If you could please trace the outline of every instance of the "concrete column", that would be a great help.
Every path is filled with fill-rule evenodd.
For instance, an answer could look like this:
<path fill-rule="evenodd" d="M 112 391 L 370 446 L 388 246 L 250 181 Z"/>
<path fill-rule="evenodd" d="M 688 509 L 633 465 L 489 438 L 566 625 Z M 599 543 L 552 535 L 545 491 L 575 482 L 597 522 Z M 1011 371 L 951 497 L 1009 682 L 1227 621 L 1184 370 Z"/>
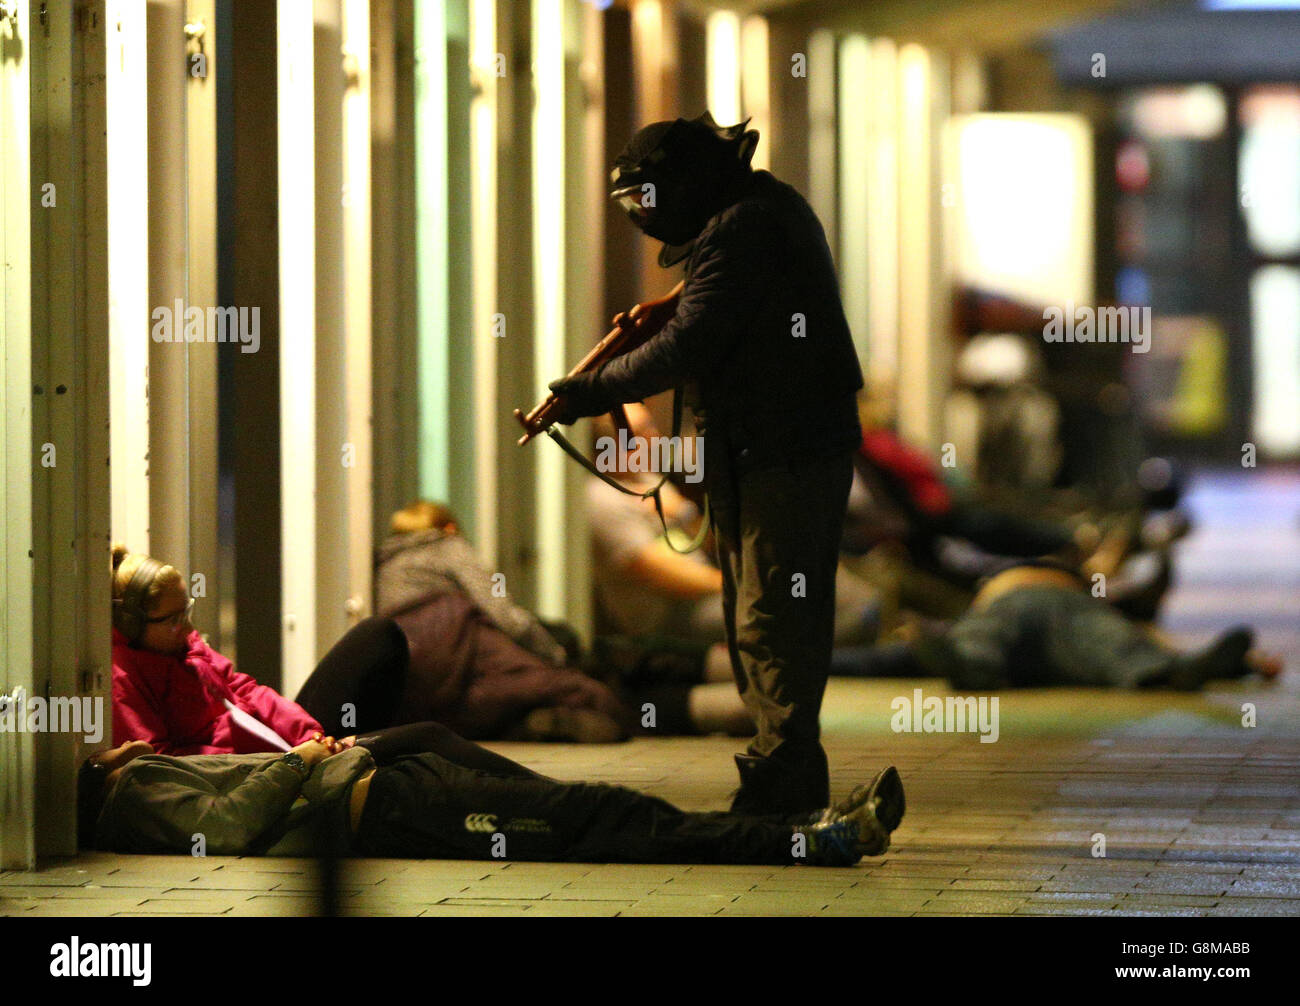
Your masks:
<path fill-rule="evenodd" d="M 872 166 L 870 162 L 870 114 L 866 110 L 872 101 L 869 87 L 870 43 L 864 35 L 852 34 L 840 40 L 838 52 L 839 82 L 836 134 L 839 164 L 838 177 L 838 262 L 842 300 L 846 317 L 860 358 L 868 362 L 868 236 L 875 225 L 868 202 L 868 182 Z"/>
<path fill-rule="evenodd" d="M 0 421 L 3 425 L 3 490 L 0 494 L 0 517 L 4 530 L 4 546 L 0 556 L 0 588 L 6 599 L 0 614 L 0 695 L 13 702 L 20 695 L 37 694 L 33 629 L 35 583 L 32 551 L 38 528 L 33 502 L 33 478 L 36 462 L 33 415 L 32 236 L 33 181 L 30 142 L 31 108 L 31 36 L 27 5 L 21 5 L 16 21 L 0 22 L 0 202 L 3 208 L 3 258 L 8 266 L 0 280 L 0 308 L 4 320 L 0 332 Z M 32 869 L 36 863 L 36 769 L 34 737 L 29 733 L 0 733 L 0 869 Z M 38 187 L 48 199 L 47 180 L 36 179 Z M 47 514 L 39 512 L 42 533 Z"/>
<path fill-rule="evenodd" d="M 230 224 L 231 304 L 259 308 L 261 344 L 257 353 L 231 353 L 232 467 L 234 483 L 234 556 L 235 636 L 238 665 L 266 685 L 281 687 L 282 637 L 281 417 L 280 394 L 281 357 L 278 190 L 272 180 L 278 177 L 277 112 L 277 8 L 259 0 L 240 0 L 233 5 L 229 54 L 232 116 L 239 127 L 231 130 L 232 217 Z"/>
<path fill-rule="evenodd" d="M 192 500 L 189 449 L 189 352 L 199 355 L 198 345 L 184 342 L 185 312 L 189 306 L 204 307 L 187 301 L 186 143 L 187 46 L 185 9 L 181 0 L 151 0 L 147 3 L 149 238 L 149 305 L 155 330 L 149 346 L 149 481 L 149 546 L 154 556 L 187 574 L 191 567 L 190 538 Z M 125 542 L 135 552 L 144 546 Z"/>
<path fill-rule="evenodd" d="M 512 426 L 509 418 L 514 405 L 498 397 L 498 350 L 502 340 L 510 335 L 506 317 L 500 312 L 498 289 L 498 135 L 499 72 L 509 68 L 498 65 L 496 0 L 471 0 L 469 11 L 467 54 L 470 80 L 468 137 L 471 270 L 470 317 L 465 337 L 471 348 L 473 400 L 467 428 L 462 427 L 462 435 L 473 447 L 473 498 L 476 506 L 470 526 L 479 557 L 491 568 L 496 568 L 500 537 L 498 498 L 499 453 L 510 448 L 501 444 L 500 426 Z"/>
<path fill-rule="evenodd" d="M 217 86 L 218 35 L 215 22 L 215 0 L 187 0 L 182 31 L 185 38 L 183 163 L 185 202 L 185 269 L 186 303 L 201 308 L 209 318 L 208 309 L 219 306 L 217 266 Z M 218 554 L 218 353 L 239 352 L 237 337 L 234 344 L 205 341 L 186 345 L 188 420 L 186 428 L 189 513 L 187 533 L 188 560 L 182 571 L 189 579 L 192 593 L 204 610 L 196 616 L 211 645 L 220 650 L 222 639 L 219 605 L 222 595 Z M 207 335 L 210 340 L 222 336 L 209 321 Z M 239 332 L 236 328 L 225 333 L 228 337 Z"/>
<path fill-rule="evenodd" d="M 282 690 L 292 696 L 308 677 L 318 658 L 318 493 L 328 507 L 331 487 L 317 486 L 320 473 L 317 395 L 322 355 L 317 348 L 318 288 L 326 295 L 334 291 L 318 287 L 316 192 L 318 183 L 315 108 L 314 26 L 311 6 L 298 0 L 280 0 L 277 9 L 277 68 L 278 190 L 279 233 L 284 236 L 279 245 L 280 354 L 281 516 L 283 635 Z M 323 319 L 328 340 L 338 320 Z"/>
<path fill-rule="evenodd" d="M 810 90 L 807 28 L 797 21 L 775 16 L 769 20 L 768 60 L 770 79 L 770 121 L 768 133 L 760 142 L 769 148 L 770 168 L 777 177 L 791 185 L 807 197 L 809 192 Z"/>
<path fill-rule="evenodd" d="M 24 36 L 24 45 L 31 60 L 32 185 L 52 183 L 58 202 L 31 217 L 32 452 L 41 461 L 32 467 L 33 506 L 29 549 L 34 557 L 32 695 L 47 698 L 97 699 L 99 726 L 108 730 L 110 674 L 109 534 L 110 530 L 107 184 L 105 61 L 107 49 L 105 8 L 100 1 L 77 10 L 50 4 L 44 29 Z M 35 833 L 37 855 L 70 855 L 76 852 L 74 792 L 78 760 L 96 744 L 83 719 L 83 732 L 46 732 L 35 737 Z"/>
<path fill-rule="evenodd" d="M 836 97 L 838 80 L 835 36 L 828 30 L 816 30 L 808 38 L 808 169 L 807 198 L 822 223 L 832 255 L 839 261 L 837 126 Z"/>
<path fill-rule="evenodd" d="M 371 139 L 370 0 L 343 0 L 341 14 L 344 92 L 342 99 L 342 188 L 339 201 L 342 218 L 342 285 L 345 301 L 343 311 L 346 362 L 345 371 L 346 422 L 343 473 L 346 482 L 347 576 L 345 608 L 349 626 L 372 612 L 373 538 L 372 356 L 371 249 Z"/>
<path fill-rule="evenodd" d="M 941 131 L 948 114 L 948 74 L 944 57 L 911 43 L 899 49 L 899 301 L 898 414 L 899 430 L 904 438 L 929 449 L 938 449 L 942 440 L 941 414 L 951 365 L 948 344 L 950 321 L 949 272 L 943 239 L 941 205 Z"/>
<path fill-rule="evenodd" d="M 374 491 L 373 535 L 380 540 L 388 533 L 390 514 L 419 495 L 418 450 L 419 403 L 416 358 L 417 319 L 415 265 L 416 227 L 414 59 L 414 7 L 403 0 L 373 0 L 371 5 L 372 57 L 371 75 L 372 253 L 372 364 Z"/>

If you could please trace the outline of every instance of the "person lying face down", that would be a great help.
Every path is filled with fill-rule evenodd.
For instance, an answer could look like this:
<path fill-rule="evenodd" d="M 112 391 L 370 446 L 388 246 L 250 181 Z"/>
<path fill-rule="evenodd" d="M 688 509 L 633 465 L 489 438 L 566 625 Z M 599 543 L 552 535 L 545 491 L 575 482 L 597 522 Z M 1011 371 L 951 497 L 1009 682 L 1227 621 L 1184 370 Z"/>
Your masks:
<path fill-rule="evenodd" d="M 600 862 L 740 863 L 845 866 L 886 851 L 906 808 L 899 773 L 890 766 L 840 804 L 800 821 L 681 811 L 665 801 L 616 785 L 556 782 L 451 735 L 444 747 L 457 761 L 432 752 L 404 755 L 379 768 L 364 739 L 344 750 L 330 737 L 315 738 L 287 753 L 172 757 L 153 754 L 149 745 L 135 741 L 90 757 L 79 775 L 78 816 L 81 844 L 117 852 L 169 854 L 191 852 L 201 845 L 205 854 L 304 856 L 326 851 L 359 856 Z"/>
<path fill-rule="evenodd" d="M 1095 596 L 1078 573 L 1049 564 L 1021 562 L 1007 568 L 985 581 L 969 610 L 944 631 L 924 633 L 914 646 L 916 658 L 929 673 L 949 678 L 953 688 L 979 690 L 1057 685 L 1196 690 L 1213 681 L 1242 678 L 1255 671 L 1272 678 L 1282 669 L 1278 660 L 1252 649 L 1254 634 L 1248 626 L 1233 627 L 1202 650 L 1181 653 Z"/>

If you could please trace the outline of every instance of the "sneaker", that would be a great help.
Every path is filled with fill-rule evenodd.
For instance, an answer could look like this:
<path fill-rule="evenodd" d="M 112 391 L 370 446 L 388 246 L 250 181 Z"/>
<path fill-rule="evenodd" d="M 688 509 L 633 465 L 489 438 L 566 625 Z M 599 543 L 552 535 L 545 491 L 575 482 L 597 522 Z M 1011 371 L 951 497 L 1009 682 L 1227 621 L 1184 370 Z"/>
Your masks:
<path fill-rule="evenodd" d="M 807 837 L 807 864 L 823 866 L 853 866 L 865 855 L 882 855 L 890 847 L 890 834 L 876 817 L 873 801 L 865 800 L 845 814 L 796 829 Z"/>
<path fill-rule="evenodd" d="M 871 782 L 857 787 L 845 800 L 826 809 L 818 817 L 814 823 L 827 823 L 836 818 L 849 816 L 858 807 L 874 801 L 873 810 L 877 819 L 890 834 L 897 829 L 905 812 L 906 802 L 900 775 L 894 766 L 890 766 L 877 774 Z"/>
<path fill-rule="evenodd" d="M 855 865 L 862 857 L 862 835 L 860 823 L 847 818 L 826 823 L 820 823 L 799 829 L 807 838 L 805 863 L 816 866 L 847 867 Z M 885 835 L 884 840 L 887 846 L 889 835 Z"/>

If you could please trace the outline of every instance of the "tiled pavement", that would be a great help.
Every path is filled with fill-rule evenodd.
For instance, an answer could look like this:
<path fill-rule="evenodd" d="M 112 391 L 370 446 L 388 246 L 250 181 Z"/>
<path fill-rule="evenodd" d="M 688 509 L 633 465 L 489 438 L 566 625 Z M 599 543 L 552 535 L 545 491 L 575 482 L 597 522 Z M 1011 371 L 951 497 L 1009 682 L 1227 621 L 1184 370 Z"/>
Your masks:
<path fill-rule="evenodd" d="M 893 733 L 890 702 L 919 688 L 937 694 L 933 681 L 833 681 L 823 716 L 837 796 L 887 762 L 897 763 L 908 791 L 908 813 L 889 854 L 852 869 L 590 865 L 367 860 L 348 863 L 339 891 L 345 912 L 363 915 L 1015 915 L 1106 914 L 1179 916 L 1300 915 L 1300 481 L 1260 474 L 1248 481 L 1249 501 L 1237 494 L 1243 481 L 1208 480 L 1194 497 L 1201 530 L 1181 548 L 1179 589 L 1171 599 L 1167 626 L 1192 642 L 1239 620 L 1259 624 L 1264 643 L 1287 654 L 1290 673 L 1274 686 L 1247 681 L 1194 696 L 1061 691 L 1001 695 L 999 740 L 985 745 L 973 734 Z M 317 910 L 313 863 L 295 860 L 95 855 L 49 864 L 39 872 L 0 874 L 0 915 L 299 915 Z M 553 776 L 625 782 L 695 810 L 721 808 L 733 783 L 733 741 L 711 737 L 583 747 L 504 744 L 492 746 Z M 1257 726 L 1241 725 L 1246 702 L 1255 706 Z"/>

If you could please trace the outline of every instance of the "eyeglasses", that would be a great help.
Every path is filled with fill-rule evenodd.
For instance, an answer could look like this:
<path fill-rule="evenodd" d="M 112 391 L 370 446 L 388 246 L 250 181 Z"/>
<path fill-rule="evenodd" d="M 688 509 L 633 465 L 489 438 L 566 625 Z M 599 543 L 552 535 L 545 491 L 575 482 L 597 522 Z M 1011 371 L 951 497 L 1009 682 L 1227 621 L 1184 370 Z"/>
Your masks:
<path fill-rule="evenodd" d="M 146 622 L 150 624 L 163 624 L 166 628 L 174 630 L 188 620 L 195 604 L 195 598 L 190 598 L 184 608 L 169 615 L 152 618 L 146 618 Z"/>

